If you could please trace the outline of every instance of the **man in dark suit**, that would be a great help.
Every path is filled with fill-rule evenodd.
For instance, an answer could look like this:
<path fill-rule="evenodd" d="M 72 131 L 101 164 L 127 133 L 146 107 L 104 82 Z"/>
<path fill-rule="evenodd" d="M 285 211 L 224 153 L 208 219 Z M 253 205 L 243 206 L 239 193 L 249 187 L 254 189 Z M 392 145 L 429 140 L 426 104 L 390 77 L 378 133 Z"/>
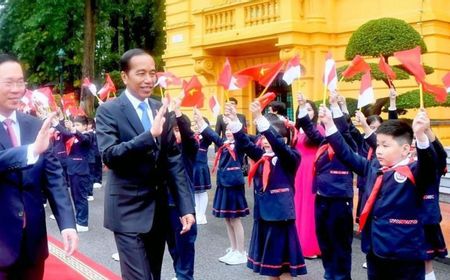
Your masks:
<path fill-rule="evenodd" d="M 50 136 L 52 132 L 50 125 L 55 115 L 51 113 L 43 124 L 39 119 L 16 111 L 20 100 L 24 94 L 26 85 L 22 69 L 17 59 L 9 55 L 0 54 L 0 120 L 2 124 L 0 131 L 0 220 L 2 224 L 0 228 L 0 279 L 42 279 L 44 271 L 44 263 L 48 255 L 47 238 L 45 220 L 45 213 L 42 202 L 42 192 L 46 193 L 62 235 L 67 255 L 71 255 L 77 246 L 78 238 L 75 228 L 74 216 L 67 190 L 63 185 L 62 170 L 59 162 L 48 148 Z"/>
<path fill-rule="evenodd" d="M 220 137 L 225 138 L 226 127 L 227 125 L 225 122 L 222 114 L 218 115 L 216 123 L 215 128 L 216 133 L 218 133 Z M 245 116 L 246 115 L 240 114 L 238 112 L 237 116 L 239 120 L 243 125 L 244 132 L 247 132 L 247 124 Z M 234 106 L 235 107 L 236 107 L 238 103 L 236 98 L 231 97 L 228 102 Z"/>
<path fill-rule="evenodd" d="M 104 164 L 109 168 L 105 193 L 105 203 L 104 226 L 113 231 L 120 258 L 121 271 L 123 279 L 160 279 L 166 232 L 168 225 L 167 200 L 167 189 L 163 186 L 169 186 L 181 216 L 182 233 L 187 232 L 195 221 L 193 214 L 195 210 L 180 152 L 177 146 L 170 122 L 168 122 L 167 105 L 150 99 L 156 79 L 156 72 L 154 58 L 141 49 L 133 49 L 124 53 L 120 61 L 121 74 L 126 90 L 117 98 L 101 105 L 97 111 L 97 140 Z"/>

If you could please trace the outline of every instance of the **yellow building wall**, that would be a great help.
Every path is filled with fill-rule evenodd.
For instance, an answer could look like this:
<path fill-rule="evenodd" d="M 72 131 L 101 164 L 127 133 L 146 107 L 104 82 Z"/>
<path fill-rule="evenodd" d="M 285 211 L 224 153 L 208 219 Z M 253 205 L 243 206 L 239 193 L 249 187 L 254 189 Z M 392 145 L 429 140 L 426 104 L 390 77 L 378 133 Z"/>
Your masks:
<path fill-rule="evenodd" d="M 227 56 L 234 71 L 260 63 L 286 60 L 298 53 L 306 71 L 300 81 L 293 82 L 293 94 L 301 90 L 311 100 L 321 100 L 323 89 L 322 80 L 325 53 L 332 51 L 338 67 L 349 63 L 344 58 L 346 45 L 352 33 L 360 26 L 369 20 L 384 17 L 394 17 L 404 20 L 422 34 L 429 51 L 423 55 L 423 62 L 435 68 L 435 72 L 426 78 L 432 83 L 441 83 L 441 78 L 450 68 L 450 0 L 376 0 L 370 1 L 350 0 L 203 0 L 166 0 L 166 19 L 167 45 L 164 56 L 166 70 L 186 79 L 196 74 L 202 82 L 207 101 L 211 95 L 216 95 L 222 104 L 225 98 L 223 89 L 215 84 Z M 232 93 L 239 101 L 238 108 L 251 120 L 248 107 L 255 94 L 253 85 Z M 449 123 L 439 126 L 438 135 L 450 146 L 449 111 L 437 111 L 436 118 L 449 121 Z M 343 82 L 339 84 L 339 91 L 345 96 L 356 98 L 360 84 Z M 414 89 L 416 85 L 414 79 L 394 82 L 399 93 Z M 384 83 L 373 81 L 374 90 L 377 98 L 386 96 L 388 91 Z M 205 101 L 204 114 L 214 123 L 213 118 Z M 177 94 L 180 88 L 168 89 Z M 389 63 L 396 63 L 394 58 Z"/>

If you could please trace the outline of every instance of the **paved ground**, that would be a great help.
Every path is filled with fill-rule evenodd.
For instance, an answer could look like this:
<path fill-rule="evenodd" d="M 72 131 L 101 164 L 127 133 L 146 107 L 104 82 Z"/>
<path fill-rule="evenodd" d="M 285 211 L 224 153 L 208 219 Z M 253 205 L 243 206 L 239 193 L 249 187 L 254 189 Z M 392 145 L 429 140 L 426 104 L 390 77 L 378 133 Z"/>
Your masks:
<path fill-rule="evenodd" d="M 243 265 L 237 266 L 228 266 L 217 261 L 217 258 L 223 255 L 225 249 L 229 246 L 226 233 L 224 221 L 208 215 L 208 224 L 199 226 L 199 233 L 196 245 L 197 254 L 196 258 L 195 275 L 196 279 L 204 280 L 265 279 L 253 273 Z M 118 274 L 120 274 L 119 263 L 112 260 L 111 255 L 116 249 L 112 233 L 102 227 L 103 214 L 103 202 L 104 188 L 95 191 L 95 200 L 90 203 L 90 231 L 85 233 L 80 233 L 80 251 L 84 254 Z M 356 238 L 353 243 L 353 266 L 352 275 L 353 279 L 366 279 L 366 270 L 360 266 L 364 261 L 364 256 L 360 250 L 360 241 Z M 307 260 L 308 275 L 300 277 L 298 279 L 322 279 L 323 269 L 320 260 Z M 163 268 L 163 280 L 170 279 L 174 276 L 170 257 L 166 253 Z M 438 279 L 445 279 L 450 273 L 450 266 L 442 263 L 435 263 L 435 269 L 437 273 Z M 48 219 L 47 221 L 49 234 L 60 239 L 59 233 L 55 221 Z M 248 247 L 248 240 L 250 236 L 252 219 L 250 216 L 243 219 L 246 236 L 246 244 Z M 251 192 L 247 191 L 248 202 L 252 205 Z M 209 191 L 210 205 L 213 197 L 213 191 Z M 47 218 L 51 212 L 47 207 Z"/>

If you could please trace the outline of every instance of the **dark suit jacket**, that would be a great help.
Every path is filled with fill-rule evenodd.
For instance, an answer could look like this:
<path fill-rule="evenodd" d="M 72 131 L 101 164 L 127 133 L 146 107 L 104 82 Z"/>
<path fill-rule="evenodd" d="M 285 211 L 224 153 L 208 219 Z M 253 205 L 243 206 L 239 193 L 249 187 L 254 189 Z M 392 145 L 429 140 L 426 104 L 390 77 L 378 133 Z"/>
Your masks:
<path fill-rule="evenodd" d="M 168 193 L 157 191 L 164 186 L 170 186 L 180 215 L 184 215 L 195 212 L 187 178 L 180 151 L 177 145 L 167 113 L 162 135 L 156 139 L 152 137 L 149 131 L 145 131 L 135 110 L 125 94 L 121 94 L 118 98 L 105 103 L 98 108 L 96 117 L 97 125 L 97 139 L 100 152 L 104 163 L 109 169 L 107 175 L 107 185 L 105 191 L 104 227 L 116 232 L 131 232 L 144 233 L 149 232 L 152 227 L 155 209 L 155 199 L 162 199 L 158 193 Z M 156 110 L 161 106 L 160 102 L 150 99 L 149 104 L 154 116 L 156 116 Z"/>
<path fill-rule="evenodd" d="M 42 191 L 46 192 L 51 207 L 61 230 L 68 228 L 75 228 L 75 221 L 71 203 L 67 189 L 63 186 L 62 169 L 59 162 L 50 150 L 39 156 L 38 161 L 32 165 L 27 165 L 27 145 L 34 143 L 42 122 L 34 117 L 17 112 L 17 118 L 20 128 L 22 146 L 13 148 L 9 136 L 4 128 L 0 126 L 0 220 L 1 224 L 0 229 L 0 268 L 5 268 L 15 263 L 21 252 L 21 246 L 24 235 L 26 235 L 23 253 L 25 259 L 31 263 L 44 259 L 48 256 L 48 251 L 45 218 L 45 212 L 43 206 Z M 23 229 L 24 217 L 26 217 L 26 227 Z"/>

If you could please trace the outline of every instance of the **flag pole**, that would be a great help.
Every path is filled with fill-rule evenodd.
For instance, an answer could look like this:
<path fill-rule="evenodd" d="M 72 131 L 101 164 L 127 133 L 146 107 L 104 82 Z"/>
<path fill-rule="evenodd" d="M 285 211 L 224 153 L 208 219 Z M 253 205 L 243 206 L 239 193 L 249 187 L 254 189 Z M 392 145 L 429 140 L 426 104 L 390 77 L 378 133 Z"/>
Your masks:
<path fill-rule="evenodd" d="M 423 109 L 424 109 L 423 91 L 423 88 L 422 83 L 419 83 L 419 92 L 420 104 L 420 108 Z"/>
<path fill-rule="evenodd" d="M 268 89 L 270 85 L 271 84 L 268 84 L 261 93 L 258 97 L 259 98 L 265 94 Z"/>
<path fill-rule="evenodd" d="M 326 105 L 326 101 L 327 95 L 326 97 L 327 91 L 327 85 L 324 85 L 323 96 L 323 100 L 322 104 L 325 106 Z"/>

